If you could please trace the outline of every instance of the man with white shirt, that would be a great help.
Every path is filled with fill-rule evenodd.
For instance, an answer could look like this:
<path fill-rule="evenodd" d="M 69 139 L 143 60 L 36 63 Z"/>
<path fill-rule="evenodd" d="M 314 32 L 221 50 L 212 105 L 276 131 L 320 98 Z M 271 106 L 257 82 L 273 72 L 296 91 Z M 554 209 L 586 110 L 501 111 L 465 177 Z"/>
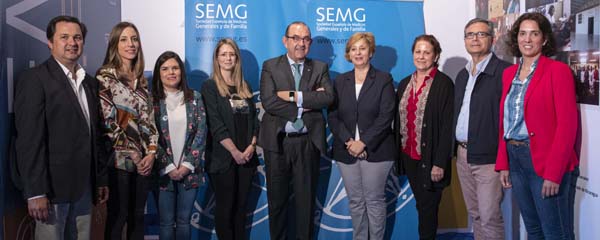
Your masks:
<path fill-rule="evenodd" d="M 103 204 L 108 198 L 108 193 L 106 173 L 106 158 L 99 143 L 99 103 L 97 95 L 97 83 L 94 78 L 87 74 L 78 61 L 82 53 L 86 31 L 85 25 L 76 18 L 69 16 L 57 16 L 49 22 L 46 33 L 51 56 L 47 61 L 20 74 L 15 86 L 15 95 L 14 104 L 16 133 L 15 148 L 16 182 L 22 190 L 27 203 L 29 215 L 35 220 L 35 239 L 90 239 L 91 217 L 92 204 L 96 201 Z"/>
<path fill-rule="evenodd" d="M 322 112 L 322 108 L 327 108 L 334 100 L 333 90 L 329 77 L 328 65 L 322 62 L 306 58 L 312 41 L 310 30 L 304 22 L 294 22 L 289 24 L 283 37 L 282 41 L 287 50 L 286 54 L 268 60 L 263 63 L 260 85 L 260 96 L 265 113 L 262 118 L 258 140 L 258 144 L 263 148 L 266 168 L 267 190 L 269 209 L 269 221 L 271 240 L 287 239 L 287 217 L 288 201 L 290 194 L 290 183 L 293 183 L 293 191 L 295 198 L 296 219 L 295 224 L 295 239 L 313 239 L 313 223 L 315 195 L 318 178 L 320 157 L 327 152 L 327 143 L 325 139 L 325 120 Z"/>
<path fill-rule="evenodd" d="M 502 73 L 510 64 L 497 58 L 491 50 L 494 38 L 493 23 L 487 20 L 475 18 L 468 22 L 464 30 L 464 37 L 465 47 L 471 58 L 465 67 L 457 75 L 455 85 L 454 127 L 457 144 L 457 170 L 463 194 L 469 215 L 472 219 L 473 230 L 475 239 L 504 239 L 504 228 L 502 214 L 500 207 L 503 196 L 503 192 L 498 173 L 494 171 L 498 143 L 499 109 L 502 87 Z"/>

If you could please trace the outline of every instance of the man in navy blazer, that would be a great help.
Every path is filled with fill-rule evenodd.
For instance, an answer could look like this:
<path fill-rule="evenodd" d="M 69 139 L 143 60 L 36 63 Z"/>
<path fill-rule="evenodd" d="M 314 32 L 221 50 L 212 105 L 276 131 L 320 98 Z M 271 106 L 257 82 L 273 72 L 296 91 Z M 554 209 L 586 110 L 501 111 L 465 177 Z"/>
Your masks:
<path fill-rule="evenodd" d="M 94 200 L 103 203 L 108 199 L 108 192 L 106 174 L 106 163 L 98 143 L 99 105 L 97 94 L 97 83 L 77 62 L 82 53 L 86 30 L 85 25 L 76 18 L 68 16 L 58 16 L 51 20 L 47 28 L 48 45 L 52 56 L 45 62 L 22 73 L 16 82 L 14 103 L 16 135 L 15 146 L 15 181 L 23 191 L 24 197 L 27 201 L 29 215 L 36 220 L 35 239 L 90 239 L 92 205 Z"/>
<path fill-rule="evenodd" d="M 258 144 L 263 148 L 266 167 L 267 193 L 269 208 L 269 222 L 271 239 L 287 239 L 287 209 L 290 183 L 293 183 L 293 190 L 295 198 L 296 219 L 295 224 L 295 239 L 313 239 L 313 222 L 315 195 L 318 178 L 320 157 L 327 152 L 327 144 L 325 138 L 325 120 L 321 110 L 328 107 L 334 100 L 327 64 L 306 58 L 312 41 L 309 27 L 304 22 L 292 22 L 287 28 L 282 40 L 287 50 L 287 54 L 264 61 L 262 69 L 260 87 L 260 96 L 265 113 L 262 118 L 258 140 Z"/>
<path fill-rule="evenodd" d="M 502 73 L 510 64 L 497 58 L 491 50 L 494 36 L 493 25 L 489 20 L 475 18 L 466 24 L 464 32 L 465 48 L 472 58 L 456 77 L 455 89 L 454 126 L 457 145 L 457 171 L 468 212 L 473 221 L 473 228 L 475 239 L 504 239 L 504 228 L 502 214 L 500 207 L 503 196 L 503 192 L 498 173 L 494 170 L 498 145 L 499 109 L 500 100 L 502 93 Z"/>

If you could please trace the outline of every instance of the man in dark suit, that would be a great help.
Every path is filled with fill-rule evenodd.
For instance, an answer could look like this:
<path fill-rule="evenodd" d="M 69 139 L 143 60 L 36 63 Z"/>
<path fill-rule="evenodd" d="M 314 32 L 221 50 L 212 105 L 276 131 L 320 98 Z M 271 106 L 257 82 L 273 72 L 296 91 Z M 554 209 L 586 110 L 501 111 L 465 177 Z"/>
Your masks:
<path fill-rule="evenodd" d="M 304 22 L 292 22 L 287 28 L 282 40 L 288 52 L 284 55 L 265 61 L 262 68 L 260 88 L 260 95 L 265 113 L 262 119 L 258 141 L 259 145 L 263 148 L 266 167 L 267 193 L 269 208 L 269 222 L 271 239 L 287 239 L 287 210 L 290 182 L 293 186 L 296 214 L 295 239 L 313 239 L 313 217 L 316 186 L 317 185 L 320 156 L 328 151 L 325 136 L 325 121 L 321 110 L 328 107 L 334 100 L 333 90 L 330 82 L 327 64 L 306 58 L 312 41 L 310 30 Z"/>
<path fill-rule="evenodd" d="M 491 50 L 494 36 L 493 24 L 489 20 L 475 18 L 467 23 L 464 32 L 465 47 L 471 58 L 464 69 L 460 71 L 456 78 L 455 90 L 454 121 L 455 136 L 457 143 L 457 171 L 468 212 L 473 221 L 473 228 L 475 239 L 504 239 L 504 228 L 502 214 L 500 206 L 503 196 L 503 192 L 498 173 L 494 171 L 498 142 L 499 114 L 499 106 L 502 93 L 502 73 L 510 64 L 497 58 Z"/>
<path fill-rule="evenodd" d="M 52 56 L 45 62 L 22 73 L 16 82 L 14 103 L 15 115 L 16 137 L 15 141 L 17 181 L 21 186 L 24 197 L 27 201 L 29 215 L 36 220 L 35 239 L 90 239 L 91 213 L 93 198 L 102 203 L 108 199 L 105 159 L 98 146 L 99 103 L 97 96 L 97 83 L 77 62 L 82 53 L 86 30 L 85 26 L 77 18 L 68 16 L 58 16 L 51 20 L 47 28 L 48 45 Z"/>

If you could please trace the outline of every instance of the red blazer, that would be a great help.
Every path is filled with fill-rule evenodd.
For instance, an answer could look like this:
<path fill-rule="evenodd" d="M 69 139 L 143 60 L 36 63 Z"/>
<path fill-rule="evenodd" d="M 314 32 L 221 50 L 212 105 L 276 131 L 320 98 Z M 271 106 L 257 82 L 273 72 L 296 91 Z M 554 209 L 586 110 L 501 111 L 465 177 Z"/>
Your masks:
<path fill-rule="evenodd" d="M 575 150 L 575 146 L 578 124 L 578 120 L 574 81 L 571 71 L 567 65 L 540 55 L 536 69 L 526 92 L 524 102 L 524 118 L 529 133 L 531 154 L 534 170 L 541 178 L 560 184 L 563 176 L 566 172 L 571 171 L 578 165 L 578 161 Z M 507 68 L 503 74 L 503 87 L 500 108 L 499 141 L 497 159 L 495 168 L 497 171 L 504 170 L 509 170 L 509 165 L 506 142 L 503 138 L 504 131 L 503 124 L 505 100 L 518 68 L 518 63 Z"/>

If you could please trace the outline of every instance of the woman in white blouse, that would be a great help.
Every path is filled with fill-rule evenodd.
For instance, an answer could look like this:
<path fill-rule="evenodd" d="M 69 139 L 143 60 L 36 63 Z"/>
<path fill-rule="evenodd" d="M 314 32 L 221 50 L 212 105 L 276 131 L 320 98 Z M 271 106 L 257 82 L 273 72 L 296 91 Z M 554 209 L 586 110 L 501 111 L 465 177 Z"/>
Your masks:
<path fill-rule="evenodd" d="M 202 183 L 202 168 L 201 159 L 204 151 L 206 135 L 206 118 L 204 106 L 200 93 L 189 88 L 187 84 L 183 62 L 175 52 L 167 51 L 160 55 L 156 62 L 153 74 L 153 87 L 152 91 L 154 102 L 154 111 L 156 124 L 159 134 L 158 149 L 156 167 L 159 177 L 159 190 L 158 204 L 160 220 L 160 230 L 159 235 L 160 239 L 190 239 L 190 221 L 193 205 L 196 198 L 198 186 Z"/>

